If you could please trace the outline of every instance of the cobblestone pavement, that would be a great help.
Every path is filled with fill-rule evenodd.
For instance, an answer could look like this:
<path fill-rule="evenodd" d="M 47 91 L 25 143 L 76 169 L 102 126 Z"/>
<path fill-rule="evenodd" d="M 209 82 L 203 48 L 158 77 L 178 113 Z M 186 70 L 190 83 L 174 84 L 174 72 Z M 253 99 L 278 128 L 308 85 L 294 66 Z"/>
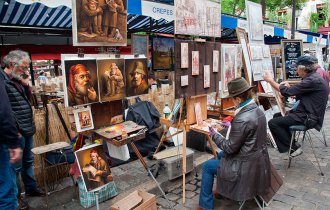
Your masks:
<path fill-rule="evenodd" d="M 302 145 L 303 151 L 303 155 L 297 157 L 292 160 L 291 167 L 286 171 L 288 160 L 284 160 L 285 155 L 279 153 L 275 148 L 269 147 L 269 152 L 272 163 L 283 178 L 284 183 L 275 196 L 269 206 L 264 209 L 269 210 L 330 210 L 330 147 L 327 147 L 316 138 L 321 136 L 321 132 L 313 131 L 312 137 L 316 155 L 319 159 L 324 176 L 321 176 L 313 164 L 316 164 L 309 142 L 305 141 Z M 133 191 L 137 189 L 144 190 L 157 195 L 157 203 L 158 209 L 162 210 L 169 209 L 168 203 L 162 196 L 155 183 L 147 174 L 139 161 L 135 161 L 111 169 L 114 179 L 119 191 L 119 195 L 100 204 L 100 210 L 109 209 L 111 205 L 126 196 Z M 162 187 L 175 210 L 195 210 L 198 206 L 199 195 L 201 182 L 200 169 L 203 162 L 212 156 L 205 153 L 196 152 L 194 156 L 197 174 L 192 172 L 186 176 L 186 201 L 183 206 L 182 191 L 182 179 L 180 178 L 173 181 L 168 181 L 167 174 L 162 170 L 157 178 Z M 77 194 L 76 188 L 72 186 L 72 180 L 69 178 L 62 183 L 64 189 L 50 195 L 49 203 L 52 210 L 60 210 L 69 209 L 80 210 L 84 209 L 79 203 L 79 198 Z M 239 206 L 238 202 L 222 199 L 220 200 L 215 200 L 215 210 L 237 210 Z M 27 200 L 32 210 L 46 209 L 45 199 L 41 197 L 28 197 Z M 327 111 L 323 127 L 326 135 L 328 144 L 330 145 L 330 111 Z M 256 203 L 252 201 L 247 201 L 242 210 L 258 210 Z M 147 163 L 152 164 L 152 160 Z M 97 209 L 93 207 L 89 209 Z"/>

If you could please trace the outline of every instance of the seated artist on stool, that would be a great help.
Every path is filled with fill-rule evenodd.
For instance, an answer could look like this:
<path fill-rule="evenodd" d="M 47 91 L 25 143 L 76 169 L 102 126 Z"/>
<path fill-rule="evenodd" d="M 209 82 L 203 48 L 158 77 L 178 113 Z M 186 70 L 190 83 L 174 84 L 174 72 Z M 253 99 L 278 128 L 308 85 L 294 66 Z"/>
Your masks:
<path fill-rule="evenodd" d="M 270 186 L 270 162 L 266 142 L 267 129 L 266 124 L 266 119 L 263 111 L 259 109 L 252 97 L 251 87 L 244 78 L 237 78 L 228 83 L 229 97 L 232 97 L 234 102 L 237 107 L 231 126 L 228 130 L 229 134 L 227 139 L 210 127 L 210 135 L 217 146 L 222 149 L 218 156 L 218 160 L 209 160 L 204 163 L 202 170 L 202 178 L 198 210 L 212 210 L 214 207 L 212 188 L 213 188 L 214 176 L 217 175 L 217 183 L 215 197 L 220 195 L 236 201 L 242 201 L 250 199 L 258 195 L 265 195 Z"/>
<path fill-rule="evenodd" d="M 268 82 L 274 89 L 278 91 L 284 96 L 296 96 L 296 100 L 301 100 L 295 109 L 290 110 L 286 116 L 282 116 L 277 113 L 268 123 L 270 130 L 275 140 L 280 153 L 284 153 L 289 151 L 291 139 L 291 134 L 289 127 L 293 125 L 303 125 L 308 113 L 316 115 L 319 120 L 316 129 L 320 130 L 322 126 L 328 97 L 329 89 L 325 81 L 316 71 L 317 67 L 316 58 L 312 56 L 300 56 L 296 62 L 296 71 L 298 76 L 302 78 L 301 82 L 295 85 L 291 86 L 286 81 L 279 84 L 274 81 L 270 74 L 266 73 L 264 76 L 264 80 Z M 297 143 L 293 142 L 291 154 L 292 158 L 299 155 L 303 152 Z"/>

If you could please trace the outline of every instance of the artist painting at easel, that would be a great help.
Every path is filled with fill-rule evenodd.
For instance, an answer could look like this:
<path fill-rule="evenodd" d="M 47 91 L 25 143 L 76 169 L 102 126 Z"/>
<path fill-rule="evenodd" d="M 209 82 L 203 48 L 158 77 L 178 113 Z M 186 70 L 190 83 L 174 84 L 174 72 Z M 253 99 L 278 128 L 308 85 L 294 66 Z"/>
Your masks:
<path fill-rule="evenodd" d="M 202 179 L 199 202 L 199 206 L 198 210 L 212 210 L 214 206 L 214 197 L 223 196 L 236 201 L 244 201 L 252 198 L 258 195 L 265 195 L 270 185 L 270 181 L 271 177 L 269 156 L 267 151 L 266 138 L 267 133 L 266 120 L 263 111 L 259 109 L 252 97 L 251 87 L 244 78 L 237 78 L 228 83 L 229 97 L 233 98 L 234 103 L 237 107 L 231 126 L 228 131 L 227 139 L 210 127 L 210 135 L 217 146 L 223 150 L 218 155 L 218 160 L 209 160 L 204 163 L 202 170 Z M 215 194 L 212 193 L 214 177 L 217 174 L 217 184 Z"/>

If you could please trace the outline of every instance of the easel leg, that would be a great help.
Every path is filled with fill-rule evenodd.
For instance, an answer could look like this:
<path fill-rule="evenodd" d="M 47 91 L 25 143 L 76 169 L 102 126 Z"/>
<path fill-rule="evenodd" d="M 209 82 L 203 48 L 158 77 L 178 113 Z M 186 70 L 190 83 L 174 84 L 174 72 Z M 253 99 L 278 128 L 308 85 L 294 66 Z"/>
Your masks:
<path fill-rule="evenodd" d="M 45 190 L 46 198 L 46 205 L 48 210 L 50 209 L 49 206 L 48 195 L 48 191 L 46 181 L 45 165 L 45 156 L 43 153 L 41 156 L 41 162 L 42 170 L 41 168 L 43 175 L 43 182 Z"/>
<path fill-rule="evenodd" d="M 165 129 L 163 133 L 159 143 L 154 153 L 155 154 L 158 152 L 161 146 L 165 140 L 166 138 L 167 129 Z"/>
<path fill-rule="evenodd" d="M 173 209 L 173 207 L 170 202 L 167 198 L 164 191 L 162 189 L 160 185 L 153 175 L 151 171 L 149 169 L 145 161 L 140 153 L 138 149 L 133 142 L 130 142 L 130 144 L 138 158 L 146 170 L 154 181 L 164 197 L 167 201 L 171 209 Z"/>
<path fill-rule="evenodd" d="M 212 152 L 216 160 L 217 158 L 217 154 L 213 144 L 214 144 L 214 143 L 211 138 L 210 135 L 207 135 L 208 141 Z"/>
<path fill-rule="evenodd" d="M 95 196 L 96 205 L 96 209 L 99 210 L 99 192 L 95 191 L 97 192 L 94 192 Z"/>

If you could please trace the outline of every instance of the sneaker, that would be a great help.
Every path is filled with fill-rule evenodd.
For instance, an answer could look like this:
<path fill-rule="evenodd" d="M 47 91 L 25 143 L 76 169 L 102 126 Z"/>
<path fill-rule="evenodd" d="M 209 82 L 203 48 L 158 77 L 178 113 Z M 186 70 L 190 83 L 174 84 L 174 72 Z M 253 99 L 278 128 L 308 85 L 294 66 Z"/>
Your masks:
<path fill-rule="evenodd" d="M 46 194 L 43 190 L 39 188 L 35 188 L 35 189 L 28 191 L 26 191 L 26 195 L 29 196 L 45 196 Z"/>
<path fill-rule="evenodd" d="M 292 152 L 290 155 L 292 158 L 295 157 L 296 157 L 302 154 L 303 152 L 300 146 L 299 148 Z"/>
<path fill-rule="evenodd" d="M 17 210 L 28 210 L 29 208 L 29 204 L 28 206 L 27 202 L 25 202 L 20 196 L 18 199 L 18 206 Z"/>

